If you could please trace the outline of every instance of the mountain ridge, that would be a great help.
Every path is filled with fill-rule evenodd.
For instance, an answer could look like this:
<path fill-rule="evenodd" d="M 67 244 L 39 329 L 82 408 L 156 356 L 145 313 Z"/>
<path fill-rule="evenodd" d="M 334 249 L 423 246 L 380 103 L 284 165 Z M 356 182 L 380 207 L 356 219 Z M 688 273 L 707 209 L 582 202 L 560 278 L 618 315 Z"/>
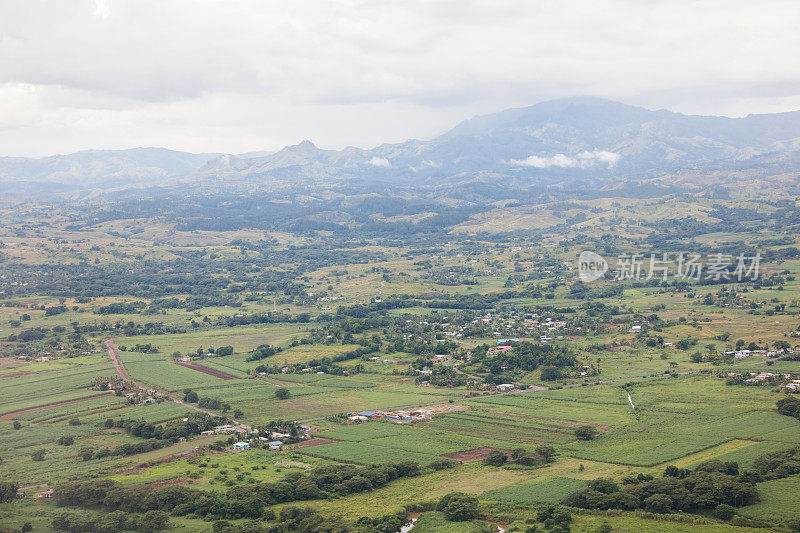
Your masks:
<path fill-rule="evenodd" d="M 194 154 L 156 147 L 125 150 L 91 150 L 42 158 L 0 158 L 0 183 L 51 182 L 72 188 L 108 188 L 147 184 L 235 182 L 255 185 L 303 183 L 318 180 L 371 180 L 405 186 L 445 185 L 472 179 L 492 179 L 502 183 L 568 186 L 583 182 L 624 182 L 689 170 L 712 171 L 753 168 L 777 172 L 800 171 L 800 111 L 749 115 L 739 118 L 682 114 L 664 109 L 652 110 L 605 99 L 583 96 L 555 100 L 473 117 L 429 140 L 414 139 L 370 148 L 347 147 L 340 150 L 323 150 L 308 140 L 273 151 L 237 155 L 216 153 Z"/>

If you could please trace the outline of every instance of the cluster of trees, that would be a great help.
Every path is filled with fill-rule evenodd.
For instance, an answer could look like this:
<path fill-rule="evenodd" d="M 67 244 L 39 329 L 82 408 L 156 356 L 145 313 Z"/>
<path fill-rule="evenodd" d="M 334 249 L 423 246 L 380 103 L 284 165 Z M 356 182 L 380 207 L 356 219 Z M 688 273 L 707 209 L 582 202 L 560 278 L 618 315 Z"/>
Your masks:
<path fill-rule="evenodd" d="M 800 399 L 794 396 L 787 396 L 777 401 L 777 409 L 779 413 L 787 416 L 791 416 L 800 420 Z"/>
<path fill-rule="evenodd" d="M 16 497 L 19 486 L 17 483 L 13 482 L 2 481 L 0 484 L 0 503 L 10 502 Z"/>
<path fill-rule="evenodd" d="M 301 313 L 293 315 L 278 311 L 273 312 L 252 314 L 239 314 L 231 316 L 225 316 L 219 317 L 214 321 L 214 325 L 219 326 L 233 327 L 242 325 L 257 324 L 292 323 L 308 323 L 312 317 L 307 313 Z"/>
<path fill-rule="evenodd" d="M 94 459 L 100 459 L 111 456 L 128 456 L 143 453 L 162 448 L 169 445 L 172 441 L 153 439 L 148 439 L 142 442 L 121 444 L 112 449 L 106 448 L 93 448 L 88 446 L 80 448 L 78 455 L 82 460 L 87 461 Z M 45 450 L 37 450 L 43 452 Z"/>
<path fill-rule="evenodd" d="M 579 440 L 585 441 L 592 440 L 597 436 L 599 432 L 597 428 L 593 426 L 587 425 L 583 425 L 575 429 L 574 432 L 575 437 Z"/>
<path fill-rule="evenodd" d="M 181 419 L 174 419 L 161 424 L 152 424 L 143 420 L 123 419 L 116 420 L 107 419 L 104 424 L 106 428 L 121 428 L 131 435 L 143 438 L 176 441 L 182 437 L 187 437 L 200 434 L 200 433 L 224 422 L 222 418 L 209 416 L 202 413 L 195 412 L 187 414 L 185 421 Z"/>
<path fill-rule="evenodd" d="M 267 344 L 262 344 L 264 345 L 260 345 L 252 351 L 248 355 L 245 360 L 249 362 L 257 361 L 265 359 L 274 355 L 281 352 L 282 348 L 278 347 L 274 348 Z"/>
<path fill-rule="evenodd" d="M 218 519 L 262 518 L 271 519 L 276 515 L 270 510 L 265 508 L 273 504 L 324 498 L 333 498 L 354 493 L 372 490 L 399 478 L 416 476 L 421 472 L 418 463 L 406 462 L 392 465 L 382 465 L 358 467 L 350 465 L 335 465 L 319 467 L 306 473 L 293 473 L 274 483 L 259 483 L 232 487 L 224 494 L 217 492 L 203 491 L 183 486 L 173 486 L 152 490 L 145 486 L 133 485 L 123 485 L 111 480 L 66 483 L 55 488 L 53 498 L 58 506 L 75 506 L 87 508 L 103 508 L 107 510 L 142 513 L 150 511 L 160 511 L 178 516 L 192 515 Z"/>
<path fill-rule="evenodd" d="M 571 531 L 570 524 L 573 520 L 571 514 L 566 510 L 552 505 L 538 511 L 536 520 L 543 523 L 546 530 L 552 533 L 568 533 Z M 602 525 L 596 530 L 600 533 L 610 533 L 611 528 L 606 528 Z M 528 531 L 536 531 L 536 526 L 532 526 Z"/>
<path fill-rule="evenodd" d="M 116 533 L 120 531 L 136 531 L 148 533 L 169 529 L 169 515 L 161 511 L 149 511 L 145 513 L 128 513 L 118 510 L 110 513 L 95 516 L 75 513 L 62 513 L 56 516 L 51 524 L 54 531 Z"/>
<path fill-rule="evenodd" d="M 212 525 L 213 533 L 317 533 L 321 532 L 330 533 L 344 533 L 351 530 L 340 518 L 323 515 L 313 508 L 292 506 L 283 507 L 277 515 L 270 510 L 265 511 L 263 518 L 279 522 L 275 524 L 266 524 L 256 521 L 249 521 L 232 524 L 225 520 L 215 521 Z M 396 533 L 396 529 L 390 533 Z"/>
<path fill-rule="evenodd" d="M 648 475 L 629 476 L 624 479 L 621 485 L 609 479 L 601 478 L 590 481 L 587 489 L 575 493 L 566 499 L 565 503 L 570 506 L 592 509 L 642 509 L 655 513 L 667 513 L 675 511 L 695 512 L 706 510 L 715 510 L 724 505 L 719 513 L 728 513 L 728 507 L 738 507 L 751 504 L 758 500 L 758 493 L 755 486 L 751 480 L 739 475 L 738 464 L 733 462 L 709 461 L 700 465 L 692 471 L 671 466 L 666 469 L 663 478 L 656 479 Z"/>
<path fill-rule="evenodd" d="M 107 419 L 103 425 L 107 428 L 122 428 L 130 435 L 146 439 L 141 442 L 121 444 L 112 449 L 106 448 L 83 447 L 78 451 L 78 456 L 85 461 L 104 458 L 110 456 L 128 456 L 147 452 L 165 447 L 180 439 L 196 435 L 221 423 L 223 419 L 198 413 L 187 414 L 187 420 L 175 419 L 159 425 L 148 423 L 144 420 L 122 419 L 117 420 Z M 72 445 L 72 437 L 61 437 L 58 443 L 64 445 Z"/>
<path fill-rule="evenodd" d="M 402 511 L 397 513 L 376 517 L 371 517 L 363 516 L 357 520 L 356 525 L 367 531 L 377 533 L 397 533 L 405 525 L 409 523 L 406 512 Z"/>
<path fill-rule="evenodd" d="M 502 466 L 510 462 L 525 466 L 532 466 L 543 463 L 549 463 L 555 460 L 557 454 L 554 448 L 548 445 L 540 445 L 535 448 L 535 456 L 530 455 L 524 448 L 518 448 L 511 451 L 510 456 L 504 452 L 497 450 L 492 450 L 484 460 L 484 464 L 492 466 Z"/>
<path fill-rule="evenodd" d="M 776 452 L 762 456 L 754 462 L 752 470 L 743 473 L 741 477 L 749 480 L 753 482 L 758 482 L 779 479 L 800 473 L 800 448 L 794 448 L 788 450 Z"/>
<path fill-rule="evenodd" d="M 216 398 L 206 397 L 200 397 L 196 392 L 188 388 L 184 390 L 183 401 L 189 403 L 197 403 L 198 407 L 211 410 L 227 413 L 231 409 L 231 405 Z M 223 422 L 224 420 L 220 418 L 216 418 L 212 417 L 213 422 L 209 427 L 205 427 L 200 431 L 208 429 Z"/>
<path fill-rule="evenodd" d="M 286 366 L 280 365 L 259 365 L 254 369 L 256 373 L 261 373 L 272 374 L 283 373 L 283 369 L 286 368 L 288 373 L 299 373 L 308 368 L 334 375 L 342 375 L 346 372 L 350 374 L 362 372 L 363 368 L 358 365 L 352 368 L 345 369 L 335 363 L 337 363 L 361 358 L 380 351 L 380 345 L 371 344 L 365 347 L 362 347 L 330 357 L 326 357 L 310 360 L 304 363 L 291 364 Z"/>
<path fill-rule="evenodd" d="M 45 316 L 50 317 L 48 316 L 53 316 L 67 312 L 69 310 L 66 306 L 62 305 L 55 306 L 45 307 Z"/>
<path fill-rule="evenodd" d="M 561 379 L 567 370 L 578 366 L 578 360 L 574 353 L 564 346 L 549 344 L 536 344 L 526 341 L 519 344 L 509 351 L 492 356 L 487 355 L 488 346 L 479 347 L 473 354 L 473 361 L 481 365 L 482 369 L 491 375 L 486 381 L 499 383 L 505 380 L 510 381 L 504 374 L 530 372 L 542 366 L 542 379 L 551 381 Z M 497 376 L 494 380 L 491 376 Z"/>
<path fill-rule="evenodd" d="M 142 301 L 136 301 L 134 302 L 115 302 L 108 305 L 99 307 L 94 313 L 102 315 L 117 314 L 130 314 L 137 313 L 139 309 L 145 308 L 146 303 Z"/>

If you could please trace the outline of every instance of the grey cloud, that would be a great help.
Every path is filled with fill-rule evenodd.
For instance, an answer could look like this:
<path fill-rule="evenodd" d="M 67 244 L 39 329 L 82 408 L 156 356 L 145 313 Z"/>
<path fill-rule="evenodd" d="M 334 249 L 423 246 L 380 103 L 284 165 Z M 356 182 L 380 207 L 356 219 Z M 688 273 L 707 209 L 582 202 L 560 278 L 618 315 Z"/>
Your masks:
<path fill-rule="evenodd" d="M 224 149 L 234 152 L 278 147 L 309 136 L 322 146 L 368 145 L 438 134 L 463 118 L 558 97 L 591 94 L 655 108 L 736 115 L 788 109 L 800 103 L 800 62 L 794 61 L 800 42 L 795 26 L 800 17 L 800 3 L 790 0 L 712 0 L 700 3 L 689 0 L 634 2 L 628 0 L 555 2 L 520 0 L 362 0 L 266 0 L 25 0 L 0 4 L 0 113 L 5 131 L 19 130 L 0 139 L 6 150 L 47 152 L 75 147 L 124 147 L 140 142 L 196 151 L 219 150 L 223 141 L 242 143 Z M 14 108 L 24 98 L 29 117 Z"/>

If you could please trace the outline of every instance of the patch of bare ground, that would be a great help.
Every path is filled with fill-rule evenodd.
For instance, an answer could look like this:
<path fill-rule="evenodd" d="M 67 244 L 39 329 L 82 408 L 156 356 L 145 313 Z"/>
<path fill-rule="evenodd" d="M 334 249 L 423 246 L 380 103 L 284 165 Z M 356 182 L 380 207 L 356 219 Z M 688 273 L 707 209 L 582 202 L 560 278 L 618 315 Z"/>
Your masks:
<path fill-rule="evenodd" d="M 0 374 L 0 379 L 10 378 L 22 376 L 30 374 L 34 374 L 34 372 L 30 371 L 18 371 L 16 372 L 12 372 L 5 374 Z"/>
<path fill-rule="evenodd" d="M 178 365 L 194 370 L 219 378 L 225 380 L 229 380 L 238 379 L 237 377 L 227 373 L 201 365 L 193 363 L 187 362 L 177 362 Z"/>
<path fill-rule="evenodd" d="M 313 438 L 283 447 L 288 450 L 309 447 L 317 446 L 321 445 L 334 443 L 339 441 L 331 439 L 323 438 Z"/>
<path fill-rule="evenodd" d="M 14 358 L 6 357 L 0 357 L 0 370 L 4 370 L 9 368 L 13 368 L 25 364 L 24 362 Z M 6 342 L 0 342 L 0 346 L 1 345 L 9 344 Z"/>

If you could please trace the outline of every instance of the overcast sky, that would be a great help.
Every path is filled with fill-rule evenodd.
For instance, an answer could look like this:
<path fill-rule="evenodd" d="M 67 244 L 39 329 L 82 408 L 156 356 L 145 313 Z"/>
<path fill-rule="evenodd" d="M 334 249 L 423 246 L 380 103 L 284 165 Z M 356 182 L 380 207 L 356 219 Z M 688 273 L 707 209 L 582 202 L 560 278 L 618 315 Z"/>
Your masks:
<path fill-rule="evenodd" d="M 797 0 L 631 1 L 511 0 L 318 0 L 262 1 L 162 0 L 0 0 L 0 155 L 43 155 L 88 149 L 159 146 L 188 151 L 241 152 L 279 148 L 307 138 L 326 149 L 354 145 L 366 147 L 413 138 L 431 138 L 470 116 L 566 96 L 593 95 L 644 106 L 700 114 L 742 115 L 800 109 L 800 4 Z"/>

